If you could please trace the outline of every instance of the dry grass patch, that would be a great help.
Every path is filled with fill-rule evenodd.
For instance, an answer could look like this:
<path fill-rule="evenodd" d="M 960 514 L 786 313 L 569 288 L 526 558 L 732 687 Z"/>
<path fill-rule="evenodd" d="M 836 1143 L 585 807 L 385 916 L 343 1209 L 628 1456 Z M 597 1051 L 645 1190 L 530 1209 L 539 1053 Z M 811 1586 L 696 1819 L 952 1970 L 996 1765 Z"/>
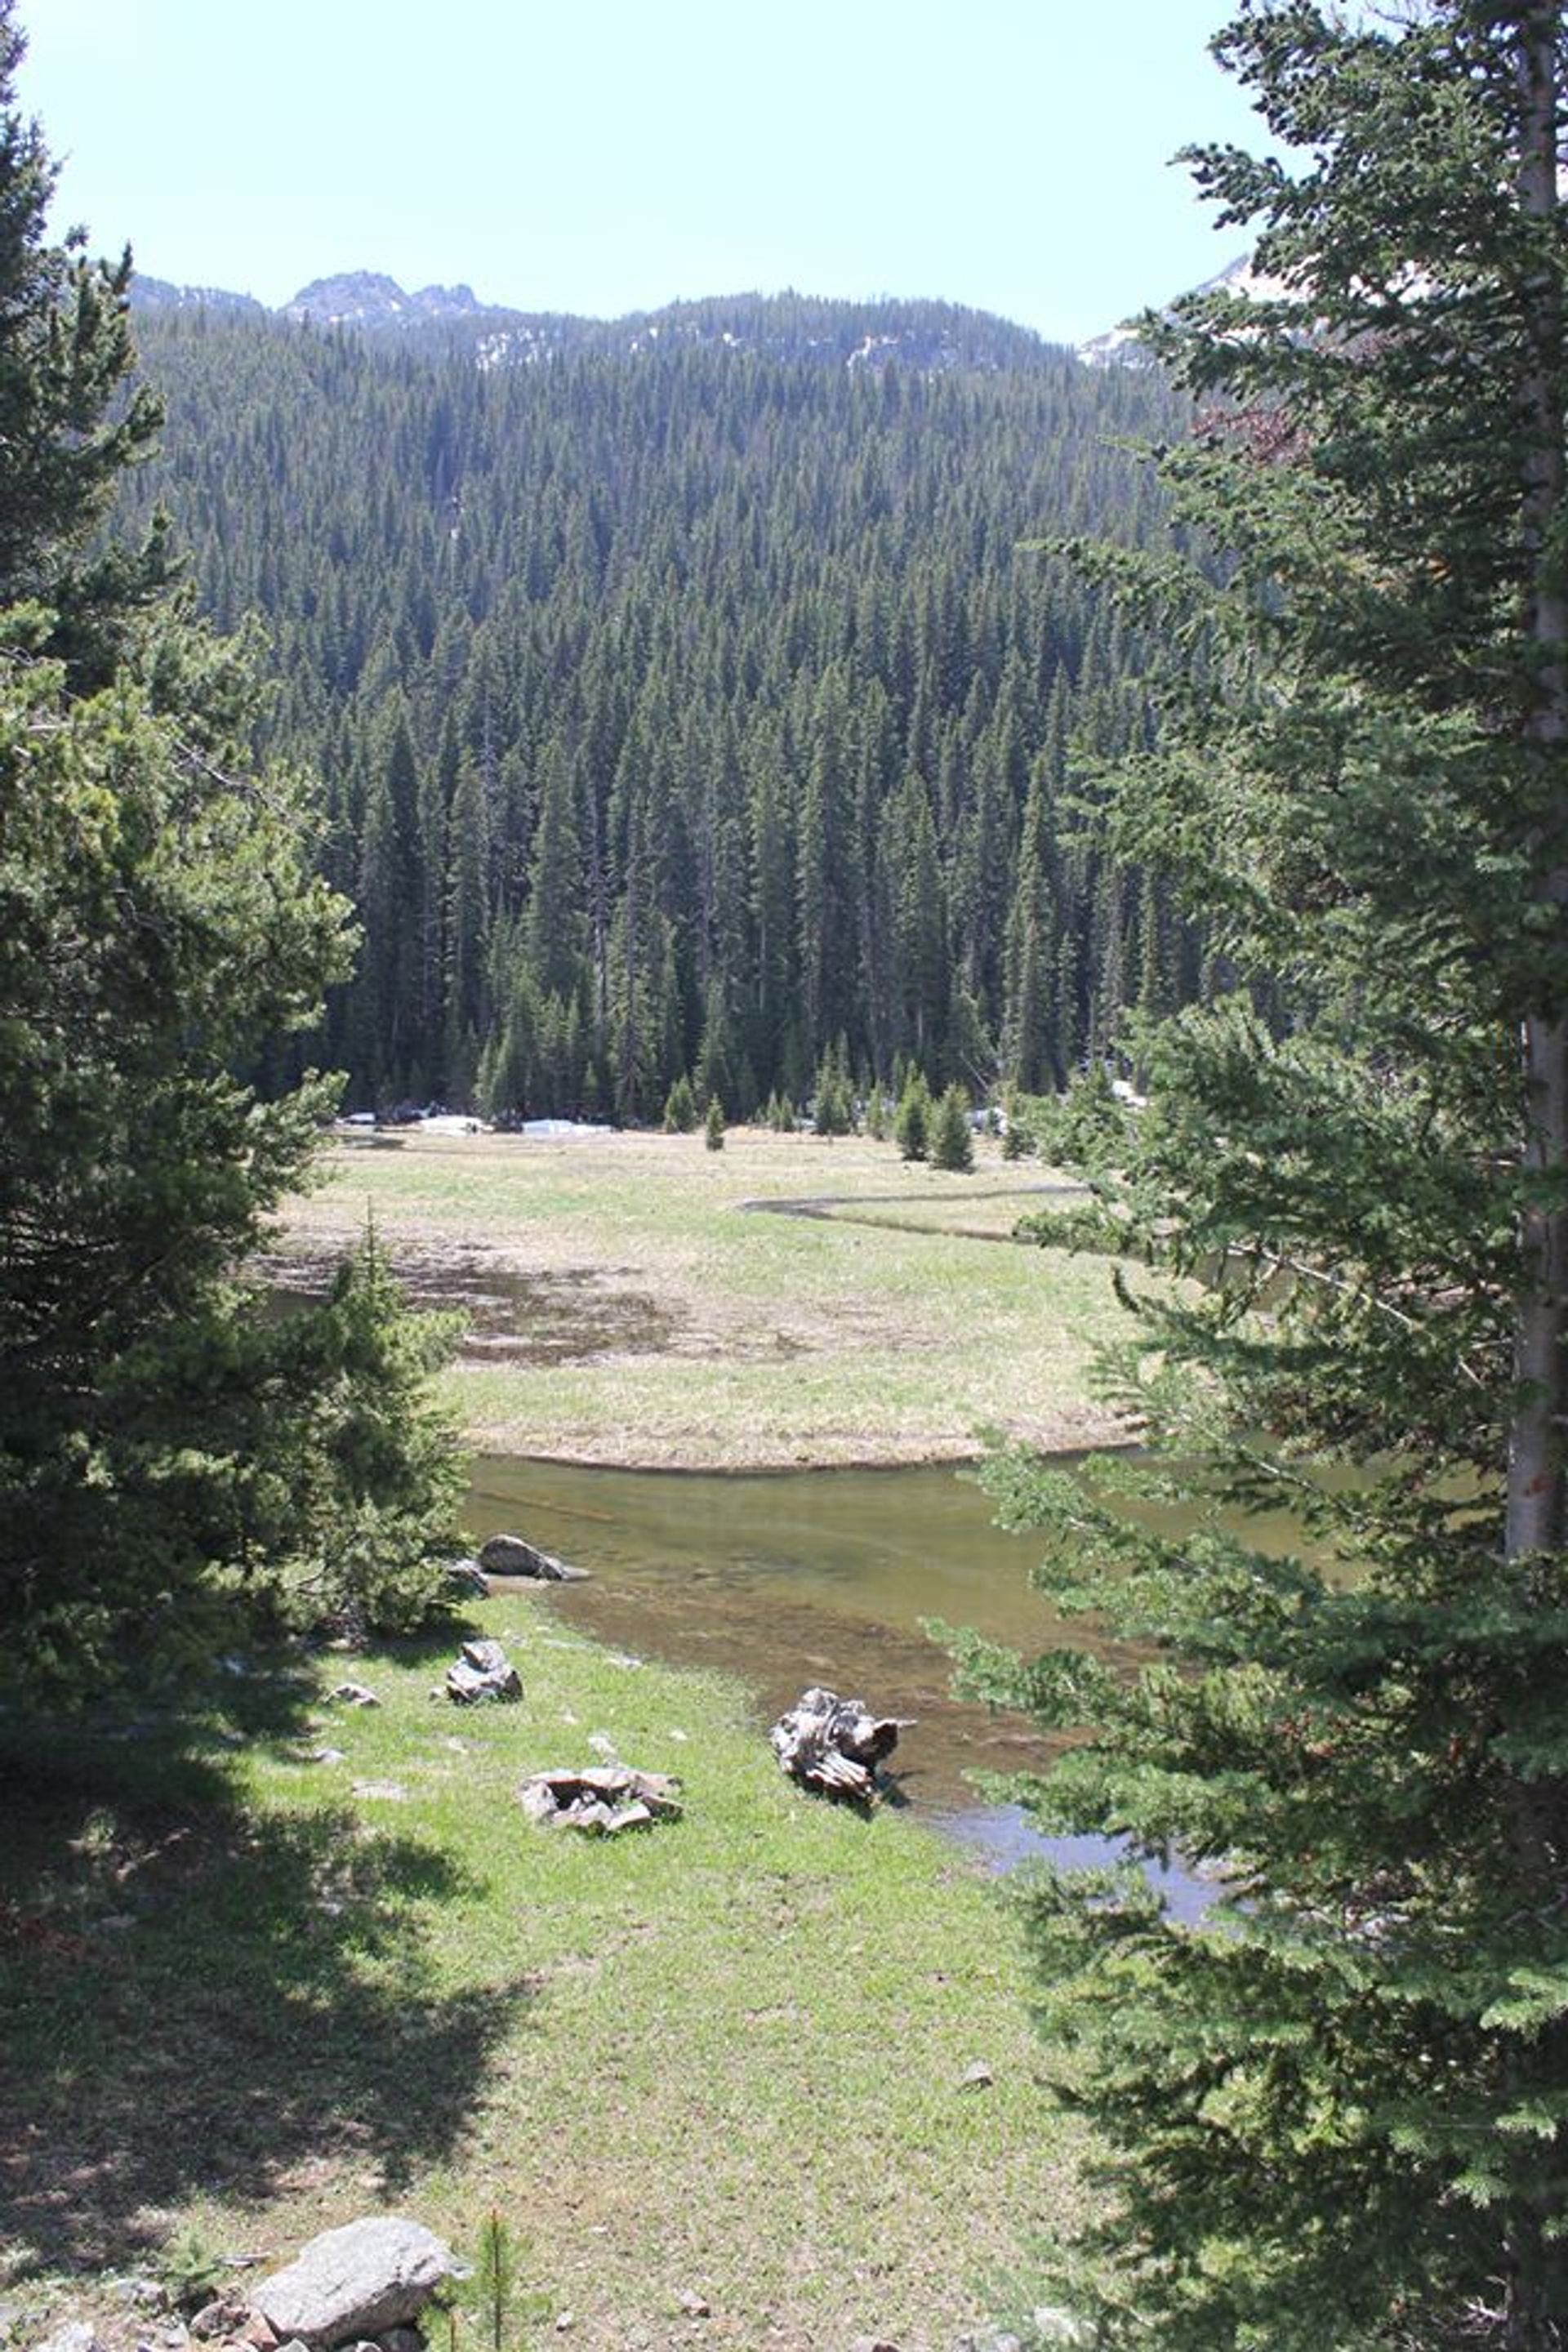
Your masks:
<path fill-rule="evenodd" d="M 293 1265 L 342 1249 L 371 1215 L 396 1261 L 427 1294 L 499 1297 L 448 1383 L 458 1413 L 479 1448 L 620 1465 L 715 1469 L 966 1458 L 979 1453 L 987 1428 L 1052 1450 L 1105 1442 L 1120 1433 L 1089 1395 L 1090 1360 L 1120 1318 L 1105 1265 L 974 1238 L 1003 1234 L 1030 1205 L 1041 1172 L 1004 1162 L 994 1142 L 980 1140 L 975 1174 L 960 1178 L 901 1162 L 892 1146 L 736 1130 L 717 1154 L 694 1137 L 620 1134 L 585 1141 L 409 1134 L 393 1149 L 339 1148 L 321 1189 L 297 1206 L 279 1242 Z M 745 1205 L 801 1200 L 830 1201 L 828 1214 L 799 1219 Z"/>

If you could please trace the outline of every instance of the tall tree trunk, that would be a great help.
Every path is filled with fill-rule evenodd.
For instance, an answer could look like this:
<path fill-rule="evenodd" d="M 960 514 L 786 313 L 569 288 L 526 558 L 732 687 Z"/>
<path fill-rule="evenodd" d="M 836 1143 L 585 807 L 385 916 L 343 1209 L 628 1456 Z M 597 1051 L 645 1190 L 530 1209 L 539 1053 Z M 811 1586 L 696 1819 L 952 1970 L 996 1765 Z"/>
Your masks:
<path fill-rule="evenodd" d="M 1530 289 L 1530 370 L 1521 389 L 1526 440 L 1521 483 L 1522 539 L 1528 565 L 1523 623 L 1534 658 L 1535 701 L 1527 721 L 1528 738 L 1550 756 L 1568 742 L 1568 600 L 1560 584 L 1557 549 L 1568 508 L 1563 433 L 1563 316 L 1557 269 L 1548 263 Z M 1564 1534 L 1563 1435 L 1568 1400 L 1563 1342 L 1568 1330 L 1568 1212 L 1545 1202 L 1526 1208 L 1522 1230 L 1525 1276 L 1516 1331 L 1517 1397 L 1510 1431 L 1506 1549 L 1511 1559 L 1558 1549 Z M 1550 226 L 1558 218 L 1559 59 L 1563 12 L 1557 0 L 1539 0 L 1518 13 L 1521 142 L 1518 199 L 1526 219 Z M 1527 1124 L 1523 1158 L 1528 1174 L 1558 1178 L 1568 1166 L 1568 1021 L 1554 1008 L 1525 1021 L 1522 1040 Z M 1561 793 L 1542 835 L 1535 896 L 1542 901 L 1568 902 L 1568 795 Z"/>
<path fill-rule="evenodd" d="M 1542 1181 L 1521 1216 L 1522 1276 L 1514 1345 L 1515 1395 L 1509 1434 L 1506 1552 L 1528 1578 L 1533 1559 L 1562 1549 L 1565 1532 L 1564 1439 L 1568 1433 L 1568 1214 L 1557 1199 L 1568 1165 L 1568 1017 L 1551 1004 L 1526 1018 L 1521 1037 L 1525 1107 L 1524 1173 Z M 1521 483 L 1521 535 L 1526 563 L 1522 621 L 1532 660 L 1533 703 L 1526 723 L 1527 740 L 1555 765 L 1568 742 L 1568 598 L 1562 587 L 1561 543 L 1568 509 L 1568 466 L 1564 451 L 1564 328 L 1561 280 L 1554 253 L 1543 260 L 1528 289 L 1528 371 L 1521 388 L 1525 442 Z M 1552 2352 L 1568 2341 L 1568 2248 L 1555 2232 L 1563 2221 L 1562 2185 L 1568 2156 L 1561 2130 L 1542 2168 L 1543 2186 L 1518 2212 L 1505 2252 L 1507 2352 Z M 1527 224 L 1541 224 L 1543 248 L 1561 215 L 1558 182 L 1563 10 L 1559 0 L 1536 0 L 1519 8 L 1515 20 L 1520 135 L 1517 199 Z M 1537 1780 L 1521 1785 L 1511 1828 L 1521 1878 L 1543 1898 L 1562 1871 L 1563 1790 Z M 1558 787 L 1538 835 L 1533 897 L 1541 904 L 1568 905 L 1568 793 Z"/>

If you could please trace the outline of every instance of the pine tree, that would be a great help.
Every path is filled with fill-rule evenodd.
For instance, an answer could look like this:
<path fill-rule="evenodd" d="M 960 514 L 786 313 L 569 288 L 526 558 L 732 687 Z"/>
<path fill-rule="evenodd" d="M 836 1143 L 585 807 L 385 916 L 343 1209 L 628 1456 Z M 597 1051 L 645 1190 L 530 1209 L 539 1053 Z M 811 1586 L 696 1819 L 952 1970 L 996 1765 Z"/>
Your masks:
<path fill-rule="evenodd" d="M 918 1069 L 911 1069 L 902 1090 L 895 1117 L 894 1134 L 902 1158 L 906 1160 L 924 1160 L 928 1152 L 932 1110 L 930 1090 L 923 1076 Z"/>
<path fill-rule="evenodd" d="M 451 854 L 447 880 L 444 933 L 446 960 L 444 971 L 445 1034 L 442 1070 L 445 1094 L 454 1103 L 466 1105 L 469 1099 L 477 1041 L 485 1024 L 487 825 L 479 771 L 470 758 L 458 763 L 450 811 Z"/>
<path fill-rule="evenodd" d="M 395 1305 L 368 1265 L 315 1314 L 267 1318 L 244 1272 L 272 1213 L 303 1178 L 337 1087 L 314 1079 L 267 1101 L 239 1076 L 280 1033 L 301 1030 L 348 965 L 347 908 L 310 873 L 318 817 L 300 782 L 253 765 L 259 698 L 235 649 L 211 638 L 160 585 L 162 537 L 139 551 L 109 536 L 104 509 L 119 471 L 145 447 L 150 405 L 128 389 L 127 268 L 103 268 L 42 243 L 52 175 L 39 135 L 16 113 L 12 84 L 23 46 L 9 0 L 0 1 L 0 1677 L 28 1703 L 68 1702 L 131 1676 L 171 1678 L 201 1666 L 258 1599 L 268 1606 L 323 1567 L 323 1512 L 344 1573 L 325 1605 L 384 1615 L 412 1549 L 451 1531 L 452 1448 L 415 1413 Z M 389 1546 L 374 1591 L 342 1551 L 374 1523 Z"/>
<path fill-rule="evenodd" d="M 663 1131 L 668 1134 L 688 1134 L 694 1131 L 699 1122 L 699 1115 L 695 1094 L 689 1077 L 683 1073 L 673 1084 L 667 1097 L 663 1114 Z"/>
<path fill-rule="evenodd" d="M 848 1073 L 846 1040 L 840 1037 L 826 1051 L 819 1063 L 814 1091 L 814 1130 L 817 1135 L 830 1138 L 852 1133 L 855 1122 L 854 1101 Z"/>
<path fill-rule="evenodd" d="M 580 967 L 581 855 L 577 836 L 570 769 L 561 745 L 552 742 L 543 762 L 538 821 L 533 840 L 526 926 L 526 950 L 541 992 L 567 992 L 575 985 Z"/>
<path fill-rule="evenodd" d="M 1568 2326 L 1568 1561 L 1564 1548 L 1568 1268 L 1568 467 L 1564 450 L 1563 9 L 1458 0 L 1354 16 L 1293 1 L 1246 8 L 1216 47 L 1258 98 L 1294 168 L 1218 149 L 1196 160 L 1228 220 L 1262 220 L 1257 299 L 1196 298 L 1158 340 L 1202 404 L 1195 433 L 1165 466 L 1187 544 L 1225 549 L 1223 566 L 1102 564 L 1187 656 L 1163 686 L 1163 743 L 1121 773 L 1109 811 L 1108 855 L 1160 865 L 1242 985 L 1143 1037 L 1152 1107 L 1091 1158 L 1106 1241 L 1205 1286 L 1142 1294 L 1122 1387 L 1166 1452 L 1156 1491 L 1186 1490 L 1197 1526 L 1176 1545 L 1122 1506 L 1127 1473 L 1079 1481 L 1010 1460 L 993 1477 L 1008 1518 L 1047 1531 L 1047 1589 L 1157 1652 L 1131 1678 L 1076 1650 L 1011 1666 L 971 1644 L 973 1676 L 1080 1738 L 1035 1793 L 1049 1828 L 1121 1837 L 1132 1860 L 1179 1853 L 1215 1874 L 1205 1916 L 1182 1925 L 1134 1869 L 1049 1880 L 1035 1903 L 1047 2040 L 1114 2155 L 1108 2202 L 1058 2275 L 1105 2343 L 1331 2352 L 1474 2344 L 1552 2352 Z M 1300 1514 L 1303 1548 L 1283 1559 L 1220 1528 L 1207 1510 L 1286 1502 Z"/>
<path fill-rule="evenodd" d="M 134 551 L 121 544 L 95 557 L 89 552 L 94 526 L 101 520 L 127 469 L 149 457 L 161 422 L 160 402 L 144 383 L 125 394 L 133 359 L 128 318 L 129 252 L 116 267 L 89 261 L 79 232 L 58 248 L 45 243 L 47 219 L 57 175 L 41 131 L 16 110 L 13 84 L 26 46 L 9 0 L 0 15 L 0 288 L 4 295 L 6 365 L 0 372 L 0 450 L 5 451 L 5 497 L 0 502 L 0 603 L 11 607 L 35 599 L 50 616 L 42 648 L 66 659 L 68 681 L 78 689 L 104 684 L 124 646 L 127 623 L 160 593 L 168 577 L 160 532 Z"/>
<path fill-rule="evenodd" d="M 929 1157 L 932 1166 L 950 1172 L 968 1172 L 973 1169 L 973 1139 L 969 1124 L 967 1096 L 962 1087 L 954 1084 L 946 1089 L 936 1105 L 930 1127 Z"/>

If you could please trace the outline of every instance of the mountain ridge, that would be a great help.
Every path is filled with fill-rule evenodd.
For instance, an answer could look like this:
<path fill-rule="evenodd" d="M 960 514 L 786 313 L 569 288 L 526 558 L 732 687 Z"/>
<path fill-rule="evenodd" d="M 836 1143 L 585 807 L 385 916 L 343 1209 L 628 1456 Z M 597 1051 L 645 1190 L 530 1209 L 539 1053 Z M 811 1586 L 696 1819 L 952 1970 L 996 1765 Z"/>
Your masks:
<path fill-rule="evenodd" d="M 874 370 L 896 362 L 928 369 L 992 369 L 1058 356 L 1064 348 L 1001 316 L 931 299 L 881 297 L 856 300 L 785 292 L 765 295 L 753 291 L 677 300 L 655 310 L 603 319 L 583 314 L 529 310 L 481 300 L 467 283 L 408 290 L 387 273 L 353 269 L 314 279 L 276 309 L 228 289 L 183 287 L 161 278 L 137 276 L 131 286 L 132 307 L 143 312 L 209 310 L 264 317 L 308 328 L 352 330 L 373 338 L 471 342 L 480 366 L 526 364 L 573 351 L 638 351 L 706 343 L 809 356 Z"/>

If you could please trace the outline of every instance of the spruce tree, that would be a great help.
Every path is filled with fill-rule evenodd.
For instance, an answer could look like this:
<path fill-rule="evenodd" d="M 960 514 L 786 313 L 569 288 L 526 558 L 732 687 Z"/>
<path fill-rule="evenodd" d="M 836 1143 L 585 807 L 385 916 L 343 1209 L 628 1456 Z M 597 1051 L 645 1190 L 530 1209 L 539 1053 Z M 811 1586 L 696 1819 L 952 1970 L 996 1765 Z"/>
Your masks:
<path fill-rule="evenodd" d="M 665 1103 L 662 1123 L 663 1131 L 669 1134 L 689 1134 L 695 1130 L 700 1121 L 696 1096 L 689 1076 L 683 1073 L 671 1087 Z"/>
<path fill-rule="evenodd" d="M 1060 2258 L 1057 2284 L 1107 2343 L 1327 2352 L 1474 2344 L 1548 2352 L 1568 2331 L 1568 1595 L 1563 1434 L 1568 1416 L 1568 596 L 1564 432 L 1563 9 L 1457 0 L 1354 16 L 1289 0 L 1245 8 L 1215 47 L 1257 98 L 1293 168 L 1218 149 L 1195 159 L 1228 221 L 1261 221 L 1256 295 L 1196 298 L 1156 340 L 1200 402 L 1195 430 L 1163 469 L 1197 563 L 1101 564 L 1184 655 L 1161 691 L 1163 743 L 1121 772 L 1109 811 L 1110 854 L 1158 864 L 1240 985 L 1140 1039 L 1152 1101 L 1091 1163 L 1105 1239 L 1200 1286 L 1142 1291 L 1121 1386 L 1166 1460 L 1081 1481 L 1011 1459 L 992 1475 L 1007 1517 L 1047 1532 L 1047 1590 L 1155 1653 L 1131 1675 L 1068 1648 L 1018 1666 L 970 1644 L 973 1678 L 1079 1737 L 1033 1793 L 1049 1828 L 1121 1838 L 1130 1866 L 1082 1879 L 1049 1872 L 1033 1899 L 1045 2032 L 1063 2096 L 1087 2106 L 1112 2155 L 1101 2216 Z M 1177 1854 L 1210 1874 L 1206 1911 L 1182 1922 L 1132 1865 Z M 1210 1515 L 1288 1504 L 1302 1541 L 1283 1559 Z M 1127 1486 L 1186 1495 L 1191 1531 L 1173 1543 L 1124 1503 Z"/>
<path fill-rule="evenodd" d="M 451 1530 L 450 1444 L 406 1415 L 414 1379 L 380 1268 L 366 1263 L 313 1315 L 262 1317 L 245 1271 L 278 1204 L 304 1178 L 337 1087 L 315 1079 L 268 1101 L 241 1077 L 273 1040 L 315 1018 L 324 985 L 347 972 L 346 906 L 311 875 L 317 815 L 299 780 L 253 765 L 259 702 L 241 661 L 160 587 L 163 535 L 139 550 L 107 535 L 104 509 L 119 470 L 144 448 L 151 411 L 128 387 L 127 267 L 102 268 L 43 243 L 51 173 L 39 134 L 16 113 L 12 82 L 23 46 L 9 0 L 0 0 L 0 1677 L 27 1703 L 79 1699 L 133 1674 L 144 1679 L 198 1668 L 252 1610 L 315 1578 L 318 1607 L 394 1614 L 405 1536 L 416 1550 Z M 354 1546 L 362 1537 L 382 1550 L 372 1591 Z"/>
<path fill-rule="evenodd" d="M 932 1166 L 950 1172 L 969 1172 L 973 1167 L 973 1139 L 968 1119 L 968 1098 L 963 1089 L 955 1084 L 945 1090 L 936 1105 L 930 1127 L 929 1157 Z"/>
<path fill-rule="evenodd" d="M 911 1069 L 902 1090 L 895 1116 L 894 1134 L 901 1157 L 906 1160 L 921 1160 L 927 1157 L 932 1112 L 931 1093 L 923 1075 L 917 1069 Z"/>

